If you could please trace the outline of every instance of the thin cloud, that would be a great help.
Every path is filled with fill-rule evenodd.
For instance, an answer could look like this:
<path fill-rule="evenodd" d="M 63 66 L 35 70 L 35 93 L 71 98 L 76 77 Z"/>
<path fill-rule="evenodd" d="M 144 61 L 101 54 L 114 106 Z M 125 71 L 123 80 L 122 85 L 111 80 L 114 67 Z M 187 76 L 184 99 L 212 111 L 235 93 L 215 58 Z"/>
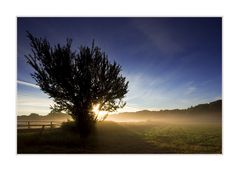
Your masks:
<path fill-rule="evenodd" d="M 182 42 L 178 39 L 177 35 L 175 35 L 174 30 L 170 30 L 165 24 L 162 23 L 158 24 L 160 23 L 155 24 L 155 22 L 149 20 L 144 22 L 137 20 L 132 20 L 132 23 L 135 27 L 137 29 L 145 35 L 152 43 L 158 47 L 158 49 L 165 54 L 169 55 L 176 54 L 180 52 L 183 52 L 184 50 Z"/>
<path fill-rule="evenodd" d="M 28 115 L 31 113 L 37 113 L 42 115 L 46 115 L 47 114 L 51 111 L 49 107 L 55 103 L 45 95 L 46 96 L 38 96 L 35 94 L 30 94 L 30 93 L 26 95 L 20 94 L 18 94 L 17 99 L 17 115 Z"/>
<path fill-rule="evenodd" d="M 40 89 L 40 87 L 34 84 L 23 81 L 19 80 L 17 80 L 17 83 L 23 85 L 31 87 Z"/>
<path fill-rule="evenodd" d="M 196 91 L 196 87 L 195 86 L 192 86 L 188 87 L 186 91 L 186 95 L 189 95 Z"/>

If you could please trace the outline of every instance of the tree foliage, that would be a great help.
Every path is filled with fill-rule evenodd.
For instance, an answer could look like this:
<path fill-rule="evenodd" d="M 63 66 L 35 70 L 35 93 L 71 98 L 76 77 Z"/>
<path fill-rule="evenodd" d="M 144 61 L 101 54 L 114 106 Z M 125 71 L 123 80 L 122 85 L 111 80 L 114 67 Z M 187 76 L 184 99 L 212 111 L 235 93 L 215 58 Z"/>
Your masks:
<path fill-rule="evenodd" d="M 96 121 L 98 116 L 92 112 L 93 105 L 99 104 L 99 110 L 111 112 L 115 111 L 119 108 L 123 108 L 126 103 L 122 100 L 128 91 L 128 82 L 125 77 L 122 76 L 121 71 L 121 66 L 116 63 L 117 62 L 110 63 L 106 54 L 98 47 L 94 45 L 94 40 L 91 47 L 83 46 L 80 47 L 79 51 L 72 51 L 71 49 L 72 39 L 67 39 L 66 44 L 62 46 L 63 45 L 58 44 L 52 47 L 47 39 L 34 37 L 31 33 L 27 32 L 27 36 L 29 39 L 32 53 L 26 55 L 27 62 L 33 67 L 34 71 L 31 75 L 40 87 L 42 91 L 50 96 L 53 100 L 56 103 L 51 107 L 53 111 L 65 111 L 73 117 L 80 128 L 83 132 L 87 132 L 87 127 Z"/>

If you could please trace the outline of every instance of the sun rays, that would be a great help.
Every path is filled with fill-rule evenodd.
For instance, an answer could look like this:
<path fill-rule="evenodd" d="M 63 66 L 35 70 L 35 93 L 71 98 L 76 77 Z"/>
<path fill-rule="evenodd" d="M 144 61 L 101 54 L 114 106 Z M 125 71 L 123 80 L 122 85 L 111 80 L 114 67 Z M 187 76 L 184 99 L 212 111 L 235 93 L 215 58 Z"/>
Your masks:
<path fill-rule="evenodd" d="M 101 104 L 95 104 L 94 106 L 93 104 L 92 111 L 92 112 L 100 117 L 102 117 L 107 114 L 109 113 L 106 111 L 102 111 L 99 109 L 100 105 Z"/>

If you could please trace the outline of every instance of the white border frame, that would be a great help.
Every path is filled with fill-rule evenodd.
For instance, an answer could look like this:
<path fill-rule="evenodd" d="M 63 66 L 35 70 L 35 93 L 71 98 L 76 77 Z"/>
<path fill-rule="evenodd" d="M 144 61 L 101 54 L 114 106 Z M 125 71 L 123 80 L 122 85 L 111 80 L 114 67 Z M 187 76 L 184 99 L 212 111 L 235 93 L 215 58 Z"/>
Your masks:
<path fill-rule="evenodd" d="M 38 1 L 29 1 L 25 0 L 17 1 L 10 0 L 1 3 L 0 7 L 1 9 L 1 30 L 0 34 L 1 40 L 1 72 L 1 102 L 2 110 L 1 114 L 2 122 L 0 126 L 1 143 L 0 148 L 0 170 L 32 170 L 36 171 L 49 170 L 56 170 L 61 171 L 77 169 L 78 170 L 131 170 L 191 170 L 197 171 L 208 170 L 239 170 L 239 165 L 237 164 L 239 140 L 237 133 L 239 129 L 238 123 L 239 117 L 238 106 L 238 73 L 238 37 L 239 28 L 238 19 L 238 6 L 234 0 L 229 2 L 223 1 L 204 0 L 196 1 L 186 0 L 176 1 L 178 0 L 159 1 L 149 0 L 145 2 L 121 0 L 116 2 L 111 0 L 95 1 L 77 1 L 69 0 L 65 2 L 44 0 Z M 16 91 L 16 16 L 79 16 L 83 17 L 86 16 L 141 16 L 174 17 L 187 16 L 192 17 L 223 16 L 223 155 L 122 155 L 16 155 L 16 115 L 15 111 Z"/>

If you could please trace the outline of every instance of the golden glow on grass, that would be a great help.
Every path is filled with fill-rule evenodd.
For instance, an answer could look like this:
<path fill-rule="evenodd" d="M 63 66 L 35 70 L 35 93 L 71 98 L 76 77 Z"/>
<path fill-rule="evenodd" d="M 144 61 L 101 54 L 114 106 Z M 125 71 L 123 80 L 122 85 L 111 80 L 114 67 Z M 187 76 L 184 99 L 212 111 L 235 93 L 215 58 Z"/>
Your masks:
<path fill-rule="evenodd" d="M 99 108 L 100 104 L 95 104 L 97 105 L 93 105 L 92 111 L 97 115 L 100 117 L 105 115 L 109 112 L 105 111 L 100 111 Z"/>

